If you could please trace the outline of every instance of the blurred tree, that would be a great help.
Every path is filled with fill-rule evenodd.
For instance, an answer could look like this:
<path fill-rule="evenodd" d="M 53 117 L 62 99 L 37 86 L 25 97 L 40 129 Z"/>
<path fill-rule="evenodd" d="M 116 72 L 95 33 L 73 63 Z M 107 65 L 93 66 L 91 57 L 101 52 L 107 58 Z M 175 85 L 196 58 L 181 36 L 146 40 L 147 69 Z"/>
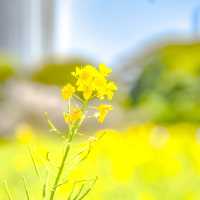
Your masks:
<path fill-rule="evenodd" d="M 32 78 L 33 81 L 38 82 L 45 84 L 56 85 L 60 86 L 66 84 L 66 82 L 68 82 L 72 81 L 71 72 L 74 71 L 75 67 L 78 66 L 88 64 L 95 64 L 94 62 L 88 59 L 80 57 L 76 56 L 78 57 L 71 57 L 67 58 L 64 60 L 54 59 L 50 59 L 41 66 L 38 70 L 33 73 Z"/>
<path fill-rule="evenodd" d="M 200 43 L 186 43 L 188 44 L 172 43 L 174 44 L 169 44 L 157 49 L 149 54 L 150 59 L 147 63 L 148 56 L 140 63 L 143 70 L 132 88 L 130 95 L 134 105 L 145 110 L 153 120 L 161 122 L 172 122 L 181 121 L 200 122 Z"/>

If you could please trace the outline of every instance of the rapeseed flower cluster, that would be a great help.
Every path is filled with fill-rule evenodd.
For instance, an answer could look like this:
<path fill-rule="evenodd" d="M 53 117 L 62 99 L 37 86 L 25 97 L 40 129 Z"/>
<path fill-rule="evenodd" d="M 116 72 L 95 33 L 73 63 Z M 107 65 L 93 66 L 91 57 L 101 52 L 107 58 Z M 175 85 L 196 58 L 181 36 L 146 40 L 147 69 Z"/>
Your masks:
<path fill-rule="evenodd" d="M 62 185 L 61 181 L 64 170 L 66 167 L 66 161 L 68 158 L 71 151 L 72 142 L 74 137 L 77 133 L 82 123 L 87 116 L 88 118 L 88 108 L 90 107 L 89 103 L 93 100 L 111 100 L 117 88 L 114 82 L 110 81 L 108 78 L 112 70 L 105 65 L 100 63 L 98 69 L 91 65 L 87 65 L 82 67 L 77 67 L 75 71 L 71 73 L 75 80 L 75 84 L 67 83 L 61 90 L 61 94 L 64 100 L 68 105 L 68 111 L 63 113 L 64 119 L 68 126 L 68 132 L 67 130 L 66 140 L 67 144 L 65 148 L 64 154 L 60 162 L 55 178 L 51 187 L 52 188 L 49 195 L 49 200 L 54 200 L 57 190 L 60 184 Z M 84 180 L 84 183 L 79 187 L 79 191 L 75 192 L 73 186 L 69 192 L 68 200 L 80 200 L 84 198 L 92 188 L 95 183 L 96 183 L 97 177 L 90 180 Z M 103 123 L 108 113 L 108 112 L 112 110 L 112 106 L 108 104 L 103 103 L 96 106 L 91 107 L 95 111 L 92 116 L 97 117 L 99 123 Z M 89 149 L 80 154 L 78 152 L 79 162 L 85 160 L 91 150 Z M 58 132 L 57 128 L 53 124 L 50 120 L 48 120 L 49 125 L 50 125 L 52 130 Z M 91 144 L 91 140 L 88 139 L 87 143 Z M 84 187 L 85 191 L 82 191 Z M 92 147 L 89 145 L 90 149 Z"/>
<path fill-rule="evenodd" d="M 117 88 L 116 84 L 112 81 L 108 80 L 108 78 L 112 71 L 110 67 L 109 69 L 105 64 L 100 64 L 98 68 L 95 68 L 95 67 L 91 65 L 87 65 L 82 67 L 77 67 L 75 71 L 71 73 L 73 74 L 72 75 L 75 79 L 75 85 L 73 85 L 69 83 L 62 88 L 61 92 L 62 96 L 65 101 L 70 101 L 73 97 L 81 101 L 81 103 L 85 104 L 86 105 L 90 101 L 95 100 L 93 99 L 106 100 L 112 100 L 114 93 L 117 89 Z M 80 120 L 81 118 L 85 116 L 82 108 L 76 108 L 71 110 L 66 113 L 64 113 L 64 118 L 66 123 L 71 124 L 73 124 Z M 98 112 L 93 116 L 97 116 L 98 120 L 99 123 L 103 123 L 109 111 L 112 110 L 112 106 L 107 104 L 101 104 L 93 108 Z"/>

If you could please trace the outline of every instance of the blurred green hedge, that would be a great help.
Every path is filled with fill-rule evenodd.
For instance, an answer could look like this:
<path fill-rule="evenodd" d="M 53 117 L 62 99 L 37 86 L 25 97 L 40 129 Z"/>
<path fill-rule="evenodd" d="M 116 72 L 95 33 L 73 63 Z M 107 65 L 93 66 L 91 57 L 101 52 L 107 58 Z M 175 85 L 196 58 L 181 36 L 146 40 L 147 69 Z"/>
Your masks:
<path fill-rule="evenodd" d="M 152 52 L 149 56 L 145 57 L 142 63 L 146 63 L 141 66 L 143 70 L 136 83 L 132 88 L 130 95 L 133 103 L 135 106 L 145 110 L 153 120 L 160 122 L 175 122 L 179 121 L 200 122 L 200 43 L 191 43 L 189 44 L 169 44 Z"/>
<path fill-rule="evenodd" d="M 0 56 L 0 83 L 2 83 L 11 77 L 15 74 L 15 71 L 13 67 L 12 66 L 11 62 L 9 61 L 10 60 Z"/>
<path fill-rule="evenodd" d="M 53 59 L 49 59 L 37 70 L 33 73 L 32 78 L 33 81 L 45 84 L 53 85 L 57 85 L 60 86 L 72 81 L 72 79 L 71 72 L 78 66 L 87 64 L 93 64 L 93 62 L 91 63 L 91 61 L 87 59 L 79 57 L 72 57 L 68 58 L 64 59 L 66 60 Z"/>

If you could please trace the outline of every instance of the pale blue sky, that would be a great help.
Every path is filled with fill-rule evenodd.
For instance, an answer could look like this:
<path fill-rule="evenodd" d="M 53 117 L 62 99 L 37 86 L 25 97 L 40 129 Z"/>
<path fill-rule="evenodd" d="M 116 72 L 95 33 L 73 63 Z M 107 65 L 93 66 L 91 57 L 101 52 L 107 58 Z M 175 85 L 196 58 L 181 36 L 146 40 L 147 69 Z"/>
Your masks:
<path fill-rule="evenodd" d="M 166 36 L 168 34 L 180 33 L 187 34 L 192 34 L 191 21 L 193 10 L 198 6 L 200 6 L 200 0 L 73 0 L 72 11 L 72 43 L 71 48 L 80 52 L 91 55 L 101 61 L 109 63 L 114 61 L 121 53 L 125 52 L 129 49 L 137 49 L 148 41 L 152 41 L 162 36 Z"/>

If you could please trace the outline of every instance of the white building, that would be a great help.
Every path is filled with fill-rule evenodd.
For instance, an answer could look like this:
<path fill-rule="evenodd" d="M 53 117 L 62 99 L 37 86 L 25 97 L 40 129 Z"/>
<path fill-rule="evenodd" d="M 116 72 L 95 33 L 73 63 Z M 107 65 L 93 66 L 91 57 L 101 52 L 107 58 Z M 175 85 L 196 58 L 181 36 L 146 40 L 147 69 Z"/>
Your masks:
<path fill-rule="evenodd" d="M 66 54 L 69 46 L 70 38 L 70 8 L 71 0 L 0 0 L 0 52 L 7 53 L 19 57 L 23 64 L 30 63 L 37 61 L 42 57 L 51 54 Z"/>

